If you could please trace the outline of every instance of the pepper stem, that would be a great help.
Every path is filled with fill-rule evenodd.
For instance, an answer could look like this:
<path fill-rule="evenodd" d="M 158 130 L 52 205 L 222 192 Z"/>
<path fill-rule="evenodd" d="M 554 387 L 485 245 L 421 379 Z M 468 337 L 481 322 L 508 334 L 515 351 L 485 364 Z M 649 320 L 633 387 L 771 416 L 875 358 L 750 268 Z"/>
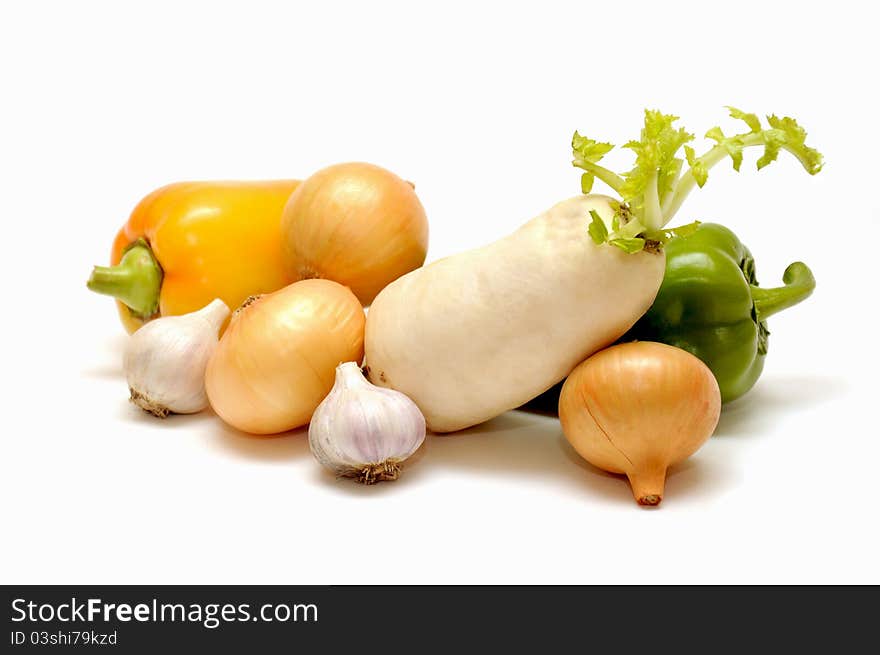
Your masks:
<path fill-rule="evenodd" d="M 157 313 L 163 273 L 159 264 L 146 241 L 140 238 L 130 246 L 116 266 L 95 266 L 86 286 L 94 292 L 112 296 L 130 308 L 134 314 L 143 319 L 148 319 Z"/>
<path fill-rule="evenodd" d="M 757 316 L 759 322 L 763 322 L 774 314 L 797 304 L 807 298 L 813 291 L 815 287 L 815 279 L 810 269 L 803 262 L 794 262 L 787 267 L 783 275 L 784 286 L 773 288 L 763 288 L 752 285 L 751 292 Z"/>

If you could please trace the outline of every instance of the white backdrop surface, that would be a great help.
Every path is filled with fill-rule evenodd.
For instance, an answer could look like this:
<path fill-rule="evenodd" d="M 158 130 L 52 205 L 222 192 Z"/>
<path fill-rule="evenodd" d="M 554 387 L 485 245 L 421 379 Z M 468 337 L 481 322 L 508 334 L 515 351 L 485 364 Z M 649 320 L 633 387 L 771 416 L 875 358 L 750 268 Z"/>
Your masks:
<path fill-rule="evenodd" d="M 5 2 L 0 10 L 0 169 L 3 427 L 0 431 L 0 583 L 525 583 L 880 582 L 877 528 L 877 253 L 877 151 L 876 22 L 867 3 L 737 3 L 720 16 L 710 3 L 444 3 L 90 2 Z M 130 405 L 120 367 L 124 335 L 111 302 L 84 289 L 91 264 L 106 262 L 112 238 L 140 197 L 166 182 L 183 179 L 302 177 L 335 161 L 370 160 L 414 181 L 431 222 L 430 260 L 496 239 L 555 202 L 579 192 L 579 173 L 569 165 L 572 130 L 619 144 L 637 136 L 645 106 L 675 113 L 697 135 L 717 124 L 733 127 L 722 106 L 731 104 L 752 112 L 795 115 L 827 160 L 825 171 L 811 179 L 790 156 L 757 174 L 749 152 L 739 175 L 722 163 L 678 216 L 730 225 L 754 253 L 763 285 L 776 285 L 789 261 L 805 260 L 819 281 L 812 299 L 770 320 L 772 336 L 765 374 L 751 394 L 726 407 L 715 437 L 691 459 L 672 471 L 660 510 L 637 509 L 625 481 L 596 470 L 575 456 L 552 417 L 515 411 L 460 434 L 431 438 L 397 483 L 364 488 L 324 473 L 310 456 L 304 430 L 269 440 L 242 436 L 208 413 L 158 422 Z M 620 152 L 608 158 L 622 170 L 629 160 Z"/>

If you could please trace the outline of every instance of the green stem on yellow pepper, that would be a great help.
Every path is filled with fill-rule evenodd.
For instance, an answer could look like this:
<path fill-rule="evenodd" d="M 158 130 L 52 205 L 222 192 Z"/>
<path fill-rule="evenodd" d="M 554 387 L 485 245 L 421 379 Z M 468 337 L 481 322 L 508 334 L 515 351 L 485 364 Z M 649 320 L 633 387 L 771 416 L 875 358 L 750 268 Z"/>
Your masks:
<path fill-rule="evenodd" d="M 752 297 L 759 322 L 763 322 L 774 314 L 797 304 L 808 297 L 813 291 L 815 287 L 815 279 L 810 269 L 803 262 L 795 262 L 788 266 L 784 272 L 783 277 L 784 286 L 773 288 L 763 288 L 751 285 Z"/>
<path fill-rule="evenodd" d="M 159 297 L 163 275 L 162 270 L 146 240 L 140 239 L 129 247 L 116 266 L 95 266 L 86 286 L 94 292 L 112 296 L 130 308 L 134 314 L 144 319 L 148 319 L 157 313 L 159 305 Z"/>

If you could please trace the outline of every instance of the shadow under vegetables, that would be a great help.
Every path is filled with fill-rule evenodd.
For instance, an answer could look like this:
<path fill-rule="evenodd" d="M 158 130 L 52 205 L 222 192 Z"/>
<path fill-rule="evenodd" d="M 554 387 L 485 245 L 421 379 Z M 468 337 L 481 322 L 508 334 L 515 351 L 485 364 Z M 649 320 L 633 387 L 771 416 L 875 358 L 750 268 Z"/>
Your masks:
<path fill-rule="evenodd" d="M 247 434 L 225 424 L 215 415 L 210 435 L 211 443 L 230 454 L 252 460 L 267 462 L 283 462 L 306 457 L 311 458 L 308 440 L 308 426 L 303 427 L 276 435 L 263 436 Z"/>
<path fill-rule="evenodd" d="M 570 487 L 590 502 L 600 499 L 604 503 L 629 506 L 635 503 L 625 476 L 608 473 L 591 465 L 579 456 L 564 437 L 559 422 L 555 417 L 532 412 L 514 410 L 483 424 L 453 434 L 433 436 L 428 445 L 430 451 L 423 465 L 425 469 L 463 469 L 478 475 L 491 475 L 528 479 L 529 484 L 540 483 Z M 667 481 L 667 495 L 680 500 L 691 497 L 703 499 L 730 487 L 730 472 L 715 463 L 688 460 L 670 469 Z"/>

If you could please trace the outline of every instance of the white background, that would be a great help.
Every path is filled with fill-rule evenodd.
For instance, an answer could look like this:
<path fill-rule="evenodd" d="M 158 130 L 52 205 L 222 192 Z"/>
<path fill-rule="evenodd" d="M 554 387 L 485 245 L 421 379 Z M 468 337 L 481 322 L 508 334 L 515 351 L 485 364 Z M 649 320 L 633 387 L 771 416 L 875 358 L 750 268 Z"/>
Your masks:
<path fill-rule="evenodd" d="M 3 2 L 0 17 L 0 212 L 2 219 L 2 435 L 0 461 L 0 583 L 527 583 L 880 582 L 878 559 L 877 278 L 878 245 L 876 24 L 868 3 L 734 3 L 718 15 L 712 3 L 335 3 Z M 415 182 L 432 224 L 430 259 L 494 240 L 579 188 L 579 172 L 569 166 L 572 130 L 620 144 L 637 135 L 645 106 L 675 113 L 698 135 L 716 123 L 732 129 L 725 104 L 756 112 L 795 115 L 827 158 L 826 170 L 812 179 L 788 156 L 757 174 L 752 151 L 738 176 L 722 163 L 677 218 L 719 221 L 732 227 L 754 252 L 763 285 L 776 285 L 786 264 L 800 258 L 812 266 L 819 285 L 811 300 L 774 318 L 766 373 L 751 394 L 725 409 L 715 438 L 670 475 L 664 504 L 656 511 L 638 509 L 625 482 L 582 463 L 567 445 L 554 418 L 514 412 L 459 435 L 432 438 L 398 483 L 364 488 L 324 473 L 310 456 L 304 430 L 271 440 L 242 436 L 208 413 L 159 422 L 130 406 L 120 368 L 124 335 L 111 301 L 84 289 L 91 264 L 106 262 L 112 238 L 140 197 L 166 182 L 183 179 L 304 177 L 324 165 L 353 159 L 376 162 Z M 631 160 L 622 152 L 607 161 L 624 171 Z"/>

